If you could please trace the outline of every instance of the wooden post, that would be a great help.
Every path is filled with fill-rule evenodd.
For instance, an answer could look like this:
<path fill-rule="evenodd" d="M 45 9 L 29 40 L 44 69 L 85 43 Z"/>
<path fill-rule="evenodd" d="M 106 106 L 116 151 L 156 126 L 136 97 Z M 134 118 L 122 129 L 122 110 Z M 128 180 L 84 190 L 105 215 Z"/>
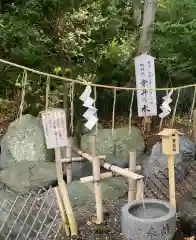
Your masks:
<path fill-rule="evenodd" d="M 66 147 L 66 159 L 67 157 L 70 161 L 69 164 L 68 162 L 66 166 L 67 178 L 67 183 L 73 182 L 72 181 L 72 161 L 71 161 L 72 159 L 72 150 L 70 145 Z"/>
<path fill-rule="evenodd" d="M 175 188 L 175 177 L 174 162 L 174 155 L 168 155 L 168 162 L 169 178 L 169 188 L 170 202 L 173 207 L 176 208 L 176 203 Z"/>
<path fill-rule="evenodd" d="M 169 182 L 169 186 L 170 202 L 173 207 L 176 208 L 176 204 L 175 187 L 175 180 L 174 159 L 174 155 L 179 153 L 179 135 L 183 135 L 175 129 L 165 129 L 158 134 L 158 135 L 162 137 L 162 152 L 168 156 L 168 168 Z"/>
<path fill-rule="evenodd" d="M 128 203 L 129 203 L 134 200 L 135 200 L 136 196 L 136 180 L 129 178 L 129 183 L 128 198 Z M 129 170 L 133 172 L 136 172 L 136 152 L 130 152 L 130 159 L 129 166 Z"/>
<path fill-rule="evenodd" d="M 96 203 L 96 210 L 97 218 L 96 223 L 99 224 L 103 222 L 103 210 L 102 195 L 100 179 L 100 162 L 99 158 L 96 158 L 96 137 L 94 134 L 92 137 L 92 156 L 93 160 L 92 162 L 93 168 L 94 186 L 95 195 Z"/>

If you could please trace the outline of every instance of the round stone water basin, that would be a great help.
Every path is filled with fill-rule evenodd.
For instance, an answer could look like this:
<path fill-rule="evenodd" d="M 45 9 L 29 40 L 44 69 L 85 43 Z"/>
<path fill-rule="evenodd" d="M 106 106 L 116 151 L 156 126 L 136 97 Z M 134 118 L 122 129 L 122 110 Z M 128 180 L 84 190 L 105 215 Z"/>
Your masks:
<path fill-rule="evenodd" d="M 169 212 L 169 208 L 163 204 L 151 202 L 146 202 L 144 203 L 139 203 L 134 205 L 129 208 L 129 213 L 133 216 L 138 218 L 147 219 L 151 219 L 160 218 L 168 214 Z"/>
<path fill-rule="evenodd" d="M 171 206 L 169 202 L 155 199 L 146 199 L 143 201 L 134 201 L 123 206 L 122 211 L 121 226 L 123 235 L 125 239 L 130 240 L 164 240 L 166 239 L 171 240 L 175 234 L 176 228 L 176 210 Z"/>

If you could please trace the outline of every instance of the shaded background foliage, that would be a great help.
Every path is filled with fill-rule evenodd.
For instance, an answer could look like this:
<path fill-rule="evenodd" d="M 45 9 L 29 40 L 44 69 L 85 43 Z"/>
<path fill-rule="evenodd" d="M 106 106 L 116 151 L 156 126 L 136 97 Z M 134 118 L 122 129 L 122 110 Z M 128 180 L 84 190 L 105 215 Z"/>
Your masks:
<path fill-rule="evenodd" d="M 74 78 L 84 78 L 90 74 L 94 74 L 93 82 L 104 84 L 122 86 L 135 86 L 133 59 L 136 53 L 140 31 L 140 26 L 135 23 L 133 11 L 134 0 L 79 0 L 41 0 L 12 0 L 0 0 L 0 57 L 28 67 L 51 73 L 54 73 L 54 68 L 60 66 L 62 70 L 61 74 Z M 156 57 L 156 77 L 157 87 L 178 86 L 194 83 L 196 75 L 196 50 L 195 46 L 196 34 L 196 2 L 192 0 L 159 0 L 155 23 L 151 54 Z M 16 102 L 20 102 L 21 78 L 22 72 L 18 69 L 0 64 L 0 98 L 5 99 L 12 99 Z M 29 73 L 26 100 L 27 104 L 26 111 L 35 114 L 44 106 L 45 83 L 46 79 L 40 76 Z M 111 112 L 113 97 L 113 91 L 100 89 L 97 93 L 99 111 L 101 115 Z M 117 112 L 120 114 L 128 112 L 131 98 L 131 92 L 117 92 Z M 192 99 L 194 89 L 181 91 L 179 108 L 183 107 L 183 111 L 188 112 Z M 51 91 L 57 100 L 62 99 L 63 87 L 61 81 L 51 81 Z M 81 87 L 77 86 L 75 94 L 81 91 Z"/>

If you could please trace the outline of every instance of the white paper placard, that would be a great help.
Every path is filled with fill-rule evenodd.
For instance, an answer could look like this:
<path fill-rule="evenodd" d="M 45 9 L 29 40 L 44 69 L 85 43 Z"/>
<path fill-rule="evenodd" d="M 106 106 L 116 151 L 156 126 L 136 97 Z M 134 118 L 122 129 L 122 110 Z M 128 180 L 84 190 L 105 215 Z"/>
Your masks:
<path fill-rule="evenodd" d="M 154 57 L 151 56 L 146 54 L 142 54 L 142 55 L 136 57 L 135 60 L 135 69 L 136 83 L 136 87 L 141 89 L 143 90 L 137 90 L 137 97 L 138 115 L 139 117 L 152 116 L 156 116 L 157 114 L 157 108 L 156 91 L 150 90 L 145 90 L 149 88 L 154 89 L 156 88 L 155 75 Z"/>
<path fill-rule="evenodd" d="M 47 149 L 57 148 L 66 146 L 68 145 L 67 128 L 66 118 L 66 114 L 64 109 L 50 109 L 52 110 L 45 111 L 41 113 L 43 127 L 45 136 Z"/>

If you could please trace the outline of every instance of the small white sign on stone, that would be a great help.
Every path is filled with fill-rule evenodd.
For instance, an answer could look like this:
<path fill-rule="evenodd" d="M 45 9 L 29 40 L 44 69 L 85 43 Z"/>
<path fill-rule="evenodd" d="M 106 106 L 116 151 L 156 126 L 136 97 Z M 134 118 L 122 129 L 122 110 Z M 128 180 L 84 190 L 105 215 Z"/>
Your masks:
<path fill-rule="evenodd" d="M 141 117 L 152 116 L 156 116 L 157 114 L 157 108 L 156 91 L 154 90 L 146 90 L 149 89 L 155 89 L 156 87 L 155 76 L 155 72 L 154 57 L 151 56 L 147 54 L 143 54 L 141 55 L 136 57 L 135 60 L 135 66 L 136 86 L 138 88 L 142 90 L 137 90 L 137 96 L 138 116 Z"/>
<path fill-rule="evenodd" d="M 42 121 L 46 143 L 47 149 L 50 149 L 63 147 L 68 145 L 67 129 L 66 116 L 65 110 L 63 109 L 54 108 L 46 111 L 44 111 L 41 113 Z"/>

